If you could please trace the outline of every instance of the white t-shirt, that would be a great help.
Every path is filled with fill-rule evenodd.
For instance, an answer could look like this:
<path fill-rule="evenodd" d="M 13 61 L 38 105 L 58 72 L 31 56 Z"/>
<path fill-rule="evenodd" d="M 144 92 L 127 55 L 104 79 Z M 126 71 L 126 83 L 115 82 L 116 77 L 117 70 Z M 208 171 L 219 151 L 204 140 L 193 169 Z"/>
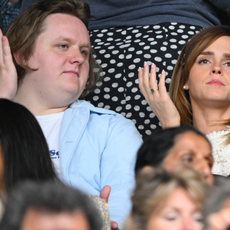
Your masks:
<path fill-rule="evenodd" d="M 50 156 L 56 170 L 58 176 L 62 179 L 62 175 L 60 163 L 59 154 L 59 138 L 62 120 L 63 118 L 64 112 L 62 112 L 58 113 L 40 116 L 36 116 L 36 118 L 40 125 L 43 131 L 45 137 L 47 141 L 49 148 Z"/>

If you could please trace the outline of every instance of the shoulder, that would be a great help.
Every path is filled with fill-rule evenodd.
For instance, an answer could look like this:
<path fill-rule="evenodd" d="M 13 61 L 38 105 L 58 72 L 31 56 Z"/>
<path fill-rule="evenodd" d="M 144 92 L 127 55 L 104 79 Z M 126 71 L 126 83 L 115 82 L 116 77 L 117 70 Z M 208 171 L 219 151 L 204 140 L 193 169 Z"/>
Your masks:
<path fill-rule="evenodd" d="M 101 132 L 101 134 L 112 135 L 127 135 L 129 132 L 130 136 L 138 136 L 136 137 L 141 138 L 140 134 L 137 130 L 133 122 L 120 114 L 117 113 L 113 111 L 101 108 L 98 108 L 94 106 L 88 102 L 82 100 L 78 100 L 70 106 L 69 111 L 69 112 L 73 111 L 74 112 L 70 115 L 79 118 L 77 119 L 81 118 L 83 120 L 87 121 L 86 129 L 97 132 Z"/>

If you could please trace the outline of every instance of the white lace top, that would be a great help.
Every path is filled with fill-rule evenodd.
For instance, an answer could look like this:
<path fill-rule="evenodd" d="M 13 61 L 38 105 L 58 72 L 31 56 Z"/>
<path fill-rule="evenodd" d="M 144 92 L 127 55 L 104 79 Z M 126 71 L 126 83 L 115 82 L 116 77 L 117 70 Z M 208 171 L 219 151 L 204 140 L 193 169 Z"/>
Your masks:
<path fill-rule="evenodd" d="M 230 133 L 230 127 L 228 127 L 228 129 L 220 131 L 215 131 L 207 135 L 207 137 L 210 141 L 212 145 L 213 154 L 214 160 L 214 164 L 212 168 L 212 173 L 215 174 L 224 176 L 228 176 L 230 173 L 230 145 L 225 146 L 223 143 L 226 139 L 227 138 L 223 135 Z"/>

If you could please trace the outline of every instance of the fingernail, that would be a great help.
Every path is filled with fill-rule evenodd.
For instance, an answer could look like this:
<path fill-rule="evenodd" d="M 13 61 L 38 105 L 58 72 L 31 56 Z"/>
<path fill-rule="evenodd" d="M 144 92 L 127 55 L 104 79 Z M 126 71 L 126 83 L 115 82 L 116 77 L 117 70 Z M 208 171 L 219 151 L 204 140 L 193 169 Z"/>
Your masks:
<path fill-rule="evenodd" d="M 144 62 L 144 67 L 145 67 L 149 64 L 147 62 Z"/>
<path fill-rule="evenodd" d="M 138 72 L 140 72 L 142 68 L 140 66 L 138 69 Z"/>
<path fill-rule="evenodd" d="M 155 66 L 153 62 L 151 65 L 151 68 L 154 68 Z"/>
<path fill-rule="evenodd" d="M 163 71 L 162 69 L 162 74 L 165 73 L 164 69 Z"/>

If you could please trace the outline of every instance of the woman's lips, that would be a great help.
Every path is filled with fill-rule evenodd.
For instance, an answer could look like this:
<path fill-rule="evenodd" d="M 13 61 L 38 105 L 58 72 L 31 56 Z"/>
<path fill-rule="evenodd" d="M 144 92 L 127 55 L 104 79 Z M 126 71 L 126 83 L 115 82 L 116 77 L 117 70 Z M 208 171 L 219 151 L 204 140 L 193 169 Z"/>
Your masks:
<path fill-rule="evenodd" d="M 206 84 L 212 85 L 221 86 L 225 86 L 221 81 L 217 79 L 214 79 L 210 81 Z"/>

